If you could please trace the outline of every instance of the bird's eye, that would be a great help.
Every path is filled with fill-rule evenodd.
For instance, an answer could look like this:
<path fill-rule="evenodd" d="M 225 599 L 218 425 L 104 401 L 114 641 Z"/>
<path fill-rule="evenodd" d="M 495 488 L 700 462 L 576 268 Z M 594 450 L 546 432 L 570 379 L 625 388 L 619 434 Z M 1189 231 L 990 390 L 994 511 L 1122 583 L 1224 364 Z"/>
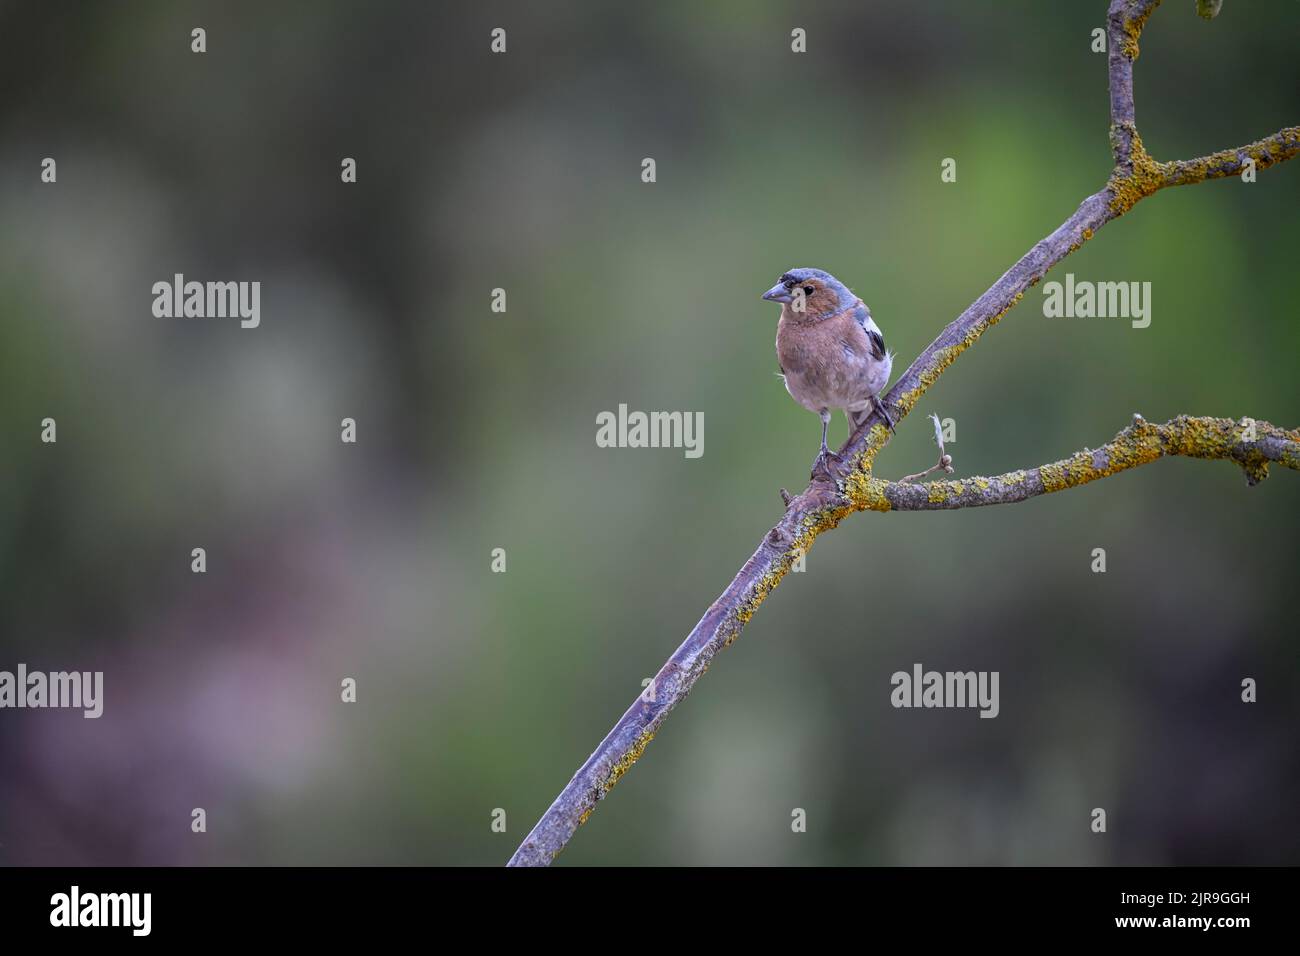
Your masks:
<path fill-rule="evenodd" d="M 813 294 L 815 290 L 813 286 L 804 286 L 802 290 L 807 297 Z"/>

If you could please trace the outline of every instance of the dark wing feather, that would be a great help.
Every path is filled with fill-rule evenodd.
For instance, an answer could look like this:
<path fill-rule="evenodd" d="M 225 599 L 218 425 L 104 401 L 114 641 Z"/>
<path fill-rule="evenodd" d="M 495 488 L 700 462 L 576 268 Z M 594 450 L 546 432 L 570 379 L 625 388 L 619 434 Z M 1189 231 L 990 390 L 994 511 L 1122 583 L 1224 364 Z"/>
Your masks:
<path fill-rule="evenodd" d="M 867 330 L 867 335 L 871 343 L 871 348 L 872 356 L 877 360 L 883 360 L 885 356 L 886 352 L 885 342 L 882 334 L 876 329 Z"/>
<path fill-rule="evenodd" d="M 867 335 L 871 345 L 871 355 L 877 360 L 884 360 L 886 353 L 885 341 L 882 334 L 874 325 L 868 326 L 871 321 L 871 315 L 865 304 L 861 304 L 854 312 L 854 317 Z"/>

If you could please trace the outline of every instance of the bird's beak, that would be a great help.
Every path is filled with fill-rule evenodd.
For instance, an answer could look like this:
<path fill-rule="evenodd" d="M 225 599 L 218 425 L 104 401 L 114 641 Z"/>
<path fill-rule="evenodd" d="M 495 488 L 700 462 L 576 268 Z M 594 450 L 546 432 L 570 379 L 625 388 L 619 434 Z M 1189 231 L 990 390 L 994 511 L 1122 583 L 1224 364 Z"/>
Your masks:
<path fill-rule="evenodd" d="M 789 303 L 794 300 L 782 282 L 774 286 L 760 297 L 765 300 L 783 303 Z"/>

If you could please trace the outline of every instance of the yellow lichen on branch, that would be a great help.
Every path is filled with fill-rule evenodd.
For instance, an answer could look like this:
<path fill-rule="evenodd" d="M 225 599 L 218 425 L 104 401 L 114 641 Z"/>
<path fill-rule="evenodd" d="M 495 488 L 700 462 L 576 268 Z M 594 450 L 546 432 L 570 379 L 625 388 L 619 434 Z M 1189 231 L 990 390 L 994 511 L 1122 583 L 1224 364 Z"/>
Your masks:
<path fill-rule="evenodd" d="M 1225 149 L 1209 155 L 1192 159 L 1159 162 L 1148 153 L 1136 128 L 1127 125 L 1124 130 L 1131 138 L 1131 150 L 1128 166 L 1116 166 L 1107 184 L 1112 196 L 1109 208 L 1116 217 L 1128 212 L 1137 202 L 1163 188 L 1200 183 L 1208 180 L 1241 174 L 1247 168 L 1247 160 L 1253 163 L 1255 170 L 1263 170 L 1300 154 L 1300 127 L 1288 127 L 1269 137 L 1240 147 Z M 1118 135 L 1113 127 L 1112 138 Z"/>
<path fill-rule="evenodd" d="M 1252 486 L 1267 477 L 1270 463 L 1300 471 L 1300 430 L 1286 430 L 1260 420 L 1180 416 L 1163 424 L 1153 424 L 1136 415 L 1133 423 L 1100 448 L 1082 450 L 1060 461 L 988 478 L 981 476 L 916 484 L 869 478 L 847 491 L 854 507 L 859 510 L 941 510 L 1011 503 L 1076 487 L 1170 456 L 1233 461 L 1240 466 Z"/>
<path fill-rule="evenodd" d="M 851 473 L 845 481 L 844 490 L 846 496 L 856 511 L 870 510 L 881 512 L 890 511 L 892 507 L 884 492 L 890 483 L 882 479 L 875 478 L 871 474 L 859 471 Z"/>
<path fill-rule="evenodd" d="M 1252 161 L 1256 170 L 1263 170 L 1300 154 L 1300 127 L 1288 127 L 1269 137 L 1241 147 L 1225 149 L 1209 155 L 1188 160 L 1177 160 L 1160 164 L 1163 180 L 1162 187 L 1192 184 L 1239 174 L 1245 169 L 1247 159 Z"/>
<path fill-rule="evenodd" d="M 1121 51 L 1125 57 L 1131 61 L 1135 61 L 1140 54 L 1140 37 L 1147 21 L 1161 0 L 1157 0 L 1136 16 L 1126 16 L 1122 24 L 1124 37 L 1121 47 Z"/>
<path fill-rule="evenodd" d="M 1110 210 L 1116 217 L 1125 214 L 1139 201 L 1157 191 L 1166 184 L 1162 164 L 1153 159 L 1147 151 L 1136 128 L 1130 127 L 1127 131 L 1131 138 L 1130 169 L 1123 169 L 1117 165 L 1107 184 L 1112 194 Z"/>

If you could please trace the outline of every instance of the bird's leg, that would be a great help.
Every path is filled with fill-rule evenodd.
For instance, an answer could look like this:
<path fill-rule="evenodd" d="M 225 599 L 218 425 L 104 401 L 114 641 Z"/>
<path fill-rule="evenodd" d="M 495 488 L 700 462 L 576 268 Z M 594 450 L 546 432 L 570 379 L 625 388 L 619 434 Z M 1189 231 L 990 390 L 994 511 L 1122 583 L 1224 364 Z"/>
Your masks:
<path fill-rule="evenodd" d="M 828 426 L 831 417 L 829 409 L 823 407 L 819 413 L 822 425 L 821 443 L 818 455 L 814 462 L 812 470 L 812 477 L 830 477 L 829 467 L 830 463 L 841 463 L 843 458 L 829 449 L 826 442 Z"/>

